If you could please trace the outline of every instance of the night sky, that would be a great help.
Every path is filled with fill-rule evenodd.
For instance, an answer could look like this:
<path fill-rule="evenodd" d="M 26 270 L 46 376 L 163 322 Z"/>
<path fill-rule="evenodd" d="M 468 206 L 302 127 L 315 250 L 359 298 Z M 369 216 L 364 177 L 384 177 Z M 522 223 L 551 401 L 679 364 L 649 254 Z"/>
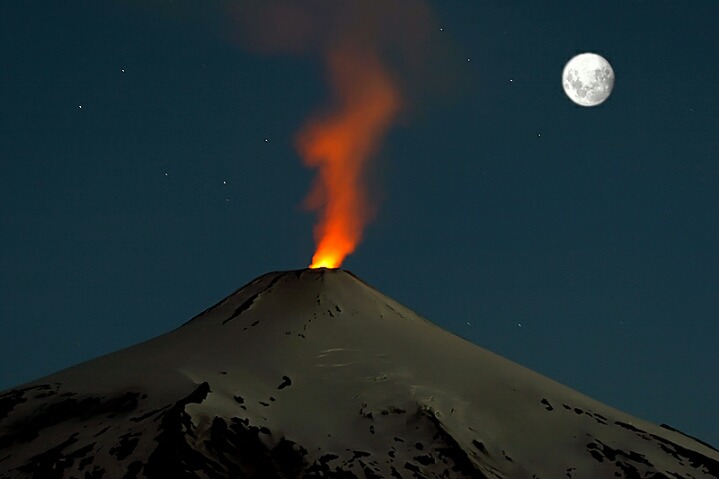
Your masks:
<path fill-rule="evenodd" d="M 719 442 L 719 93 L 719 3 L 711 1 L 536 2 L 530 1 L 432 2 L 428 34 L 412 23 L 420 2 L 398 2 L 394 7 L 411 9 L 405 16 L 392 13 L 397 35 L 380 34 L 376 47 L 407 93 L 407 107 L 389 131 L 368 172 L 377 211 L 358 249 L 342 265 L 370 284 L 448 330 L 616 408 L 657 423 L 666 423 L 717 446 Z M 269 51 L 248 43 L 248 3 L 169 1 L 152 2 L 40 1 L 2 2 L 0 13 L 0 390 L 167 332 L 262 273 L 307 267 L 312 256 L 315 215 L 302 207 L 315 173 L 303 166 L 295 147 L 296 134 L 307 118 L 327 103 L 328 91 L 323 57 L 317 50 Z M 588 50 L 608 58 L 617 76 L 614 91 L 605 103 L 589 109 L 572 104 L 561 90 L 561 71 L 571 57 Z M 336 20 L 319 12 L 336 39 L 353 19 Z M 382 18 L 389 2 L 367 2 L 375 17 Z M 253 18 L 255 32 L 271 27 Z M 326 3 L 306 2 L 318 10 Z"/>

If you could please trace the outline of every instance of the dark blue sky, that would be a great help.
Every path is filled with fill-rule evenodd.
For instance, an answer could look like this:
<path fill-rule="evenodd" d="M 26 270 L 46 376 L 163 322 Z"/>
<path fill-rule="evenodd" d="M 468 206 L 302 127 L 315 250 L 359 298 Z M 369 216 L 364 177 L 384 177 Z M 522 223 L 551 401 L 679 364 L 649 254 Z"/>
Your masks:
<path fill-rule="evenodd" d="M 436 76 L 425 97 L 390 131 L 369 173 L 381 205 L 359 248 L 343 265 L 361 278 L 446 329 L 617 408 L 658 423 L 666 423 L 714 444 L 719 444 L 719 186 L 719 39 L 715 27 L 719 6 L 714 2 L 625 1 L 593 2 L 433 2 L 436 48 L 428 48 L 425 69 Z M 297 130 L 327 99 L 324 68 L 318 56 L 263 55 L 243 49 L 227 4 L 179 1 L 138 8 L 133 2 L 25 1 L 0 5 L 0 332 L 0 388 L 7 388 L 171 330 L 261 273 L 306 267 L 313 251 L 313 215 L 300 207 L 314 175 L 302 165 L 293 144 Z M 583 51 L 599 52 L 612 63 L 617 77 L 614 92 L 606 103 L 590 109 L 575 106 L 562 94 L 560 76 L 566 60 Z M 405 77 L 409 89 L 427 79 Z"/>

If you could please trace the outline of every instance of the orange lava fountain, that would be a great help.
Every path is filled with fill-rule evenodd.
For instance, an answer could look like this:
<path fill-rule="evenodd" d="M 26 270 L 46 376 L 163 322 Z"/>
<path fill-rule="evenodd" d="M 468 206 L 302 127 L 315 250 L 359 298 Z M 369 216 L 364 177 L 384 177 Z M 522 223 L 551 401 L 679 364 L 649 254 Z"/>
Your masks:
<path fill-rule="evenodd" d="M 367 187 L 364 176 L 366 165 L 378 148 L 385 133 L 398 112 L 400 105 L 399 94 L 390 77 L 374 53 L 344 48 L 339 48 L 329 52 L 328 61 L 333 98 L 332 106 L 323 114 L 314 117 L 307 122 L 298 134 L 297 147 L 305 165 L 318 169 L 318 175 L 311 191 L 306 200 L 306 206 L 320 213 L 314 229 L 316 248 L 310 268 L 338 268 L 346 256 L 354 251 L 362 236 L 364 227 L 371 218 Z"/>

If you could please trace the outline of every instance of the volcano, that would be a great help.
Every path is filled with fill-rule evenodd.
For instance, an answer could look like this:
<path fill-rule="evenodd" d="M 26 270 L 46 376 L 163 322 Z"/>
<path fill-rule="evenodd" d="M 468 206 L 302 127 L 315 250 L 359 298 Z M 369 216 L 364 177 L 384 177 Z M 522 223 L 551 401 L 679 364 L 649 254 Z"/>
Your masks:
<path fill-rule="evenodd" d="M 70 368 L 0 394 L 0 478 L 480 478 L 719 478 L 719 451 L 668 426 L 659 426 L 618 411 L 445 331 L 371 287 L 345 270 L 312 269 L 264 274 L 173 331 L 143 343 Z"/>

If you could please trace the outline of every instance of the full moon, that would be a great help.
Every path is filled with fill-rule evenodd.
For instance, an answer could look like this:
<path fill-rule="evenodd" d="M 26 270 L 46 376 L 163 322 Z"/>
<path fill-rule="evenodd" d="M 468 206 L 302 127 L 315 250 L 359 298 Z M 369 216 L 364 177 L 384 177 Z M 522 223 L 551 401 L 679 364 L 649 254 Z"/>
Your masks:
<path fill-rule="evenodd" d="M 569 99 L 580 106 L 589 107 L 601 104 L 608 98 L 612 91 L 614 84 L 614 72 L 608 61 L 601 56 L 593 53 L 584 53 L 571 58 L 564 68 L 562 76 L 562 86 Z"/>

